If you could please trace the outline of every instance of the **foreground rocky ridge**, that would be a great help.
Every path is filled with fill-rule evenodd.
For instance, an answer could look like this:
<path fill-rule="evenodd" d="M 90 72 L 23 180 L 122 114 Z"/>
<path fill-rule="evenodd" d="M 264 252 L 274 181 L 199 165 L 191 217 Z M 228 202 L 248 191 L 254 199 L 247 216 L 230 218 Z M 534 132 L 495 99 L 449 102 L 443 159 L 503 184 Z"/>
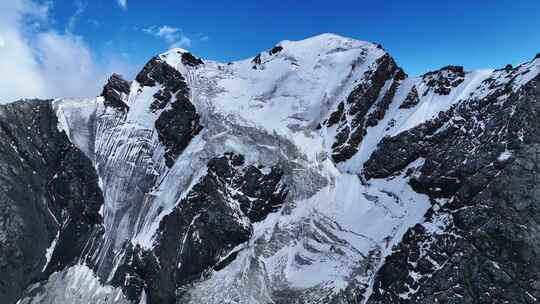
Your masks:
<path fill-rule="evenodd" d="M 512 92 L 506 84 L 493 94 L 470 103 L 458 105 L 431 122 L 382 142 L 379 148 L 366 165 L 367 172 L 389 176 L 415 158 L 423 159 L 423 166 L 413 173 L 410 183 L 416 191 L 429 194 L 434 204 L 427 213 L 425 222 L 417 225 L 410 230 L 376 276 L 374 294 L 367 303 L 536 303 L 539 296 L 538 284 L 540 277 L 538 265 L 534 259 L 540 252 L 537 234 L 538 228 L 538 161 L 540 125 L 535 117 L 540 111 L 540 74 L 516 92 Z M 394 157 L 395 162 L 376 160 L 386 153 Z M 392 152 L 395 143 L 401 147 L 399 153 Z"/>
<path fill-rule="evenodd" d="M 457 66 L 449 66 L 419 77 L 408 77 L 379 45 L 327 34 L 300 41 L 285 41 L 253 58 L 228 64 L 202 60 L 184 50 L 175 49 L 151 59 L 131 83 L 113 74 L 99 98 L 87 100 L 21 101 L 2 107 L 2 136 L 11 144 L 0 150 L 5 175 L 1 182 L 6 204 L 0 241 L 0 270 L 9 275 L 0 284 L 0 303 L 23 303 L 459 303 L 533 303 L 540 297 L 538 268 L 533 258 L 539 254 L 537 237 L 537 166 L 540 57 L 514 68 L 468 72 Z M 25 231 L 35 231 L 30 243 Z"/>
<path fill-rule="evenodd" d="M 81 261 L 82 254 L 90 238 L 102 229 L 102 218 L 99 211 L 103 203 L 102 194 L 98 186 L 96 173 L 90 161 L 69 141 L 64 132 L 58 130 L 56 116 L 50 101 L 28 100 L 5 105 L 0 108 L 0 135 L 4 144 L 0 147 L 2 184 L 0 192 L 1 197 L 0 238 L 0 298 L 3 303 L 14 303 L 29 284 L 46 278 L 52 273 L 73 265 Z M 50 244 L 54 244 L 56 250 L 52 251 Z"/>

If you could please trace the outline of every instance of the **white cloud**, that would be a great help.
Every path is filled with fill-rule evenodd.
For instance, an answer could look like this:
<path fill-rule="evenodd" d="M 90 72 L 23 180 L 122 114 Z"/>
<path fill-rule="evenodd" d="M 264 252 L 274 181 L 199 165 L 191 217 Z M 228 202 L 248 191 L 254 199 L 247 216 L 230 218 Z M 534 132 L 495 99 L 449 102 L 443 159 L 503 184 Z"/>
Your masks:
<path fill-rule="evenodd" d="M 124 68 L 116 71 L 120 73 L 129 70 L 119 57 L 110 56 L 97 63 L 93 53 L 82 37 L 72 34 L 77 20 L 69 22 L 64 32 L 55 31 L 50 27 L 49 14 L 51 7 L 50 2 L 40 4 L 31 0 L 13 0 L 9 1 L 0 1 L 0 69 L 2 73 L 0 81 L 0 104 L 22 98 L 89 97 L 98 95 L 107 77 L 112 71 L 111 67 Z M 71 18 L 75 18 L 83 12 L 79 8 Z"/>
<path fill-rule="evenodd" d="M 93 56 L 90 50 L 79 36 L 68 34 L 63 35 L 55 32 L 46 32 L 39 34 L 36 38 L 36 43 L 37 57 L 40 64 L 40 71 L 48 85 L 47 90 L 48 95 L 57 97 L 64 96 L 68 97 L 75 96 L 79 96 L 82 94 L 91 96 L 97 94 L 104 81 L 105 72 L 101 66 L 95 64 Z"/>
<path fill-rule="evenodd" d="M 167 44 L 172 48 L 180 47 L 190 47 L 192 42 L 190 38 L 185 35 L 181 29 L 165 25 L 160 27 L 153 26 L 142 30 L 146 33 L 163 39 L 164 39 Z"/>
<path fill-rule="evenodd" d="M 125 9 L 123 10 L 127 9 L 127 0 L 117 0 L 118 5 L 123 9 Z"/>

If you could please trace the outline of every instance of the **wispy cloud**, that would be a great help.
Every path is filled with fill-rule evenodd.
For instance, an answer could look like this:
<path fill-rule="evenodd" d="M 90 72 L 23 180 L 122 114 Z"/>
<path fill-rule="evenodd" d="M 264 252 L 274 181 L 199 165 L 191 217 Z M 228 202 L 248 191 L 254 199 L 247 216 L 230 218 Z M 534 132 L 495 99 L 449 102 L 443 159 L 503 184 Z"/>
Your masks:
<path fill-rule="evenodd" d="M 77 0 L 76 2 L 75 0 L 76 9 L 72 16 L 69 19 L 66 27 L 66 31 L 70 33 L 74 32 L 76 26 L 79 20 L 81 15 L 83 14 L 87 7 L 87 3 L 80 1 L 82 0 Z"/>
<path fill-rule="evenodd" d="M 143 32 L 152 35 L 156 37 L 161 38 L 172 48 L 179 47 L 191 47 L 192 40 L 184 34 L 182 30 L 178 28 L 165 25 L 160 27 L 154 26 L 147 28 L 143 29 Z"/>
<path fill-rule="evenodd" d="M 0 104 L 21 98 L 89 97 L 97 95 L 113 68 L 120 68 L 118 72 L 123 73 L 125 65 L 119 57 L 107 57 L 98 61 L 92 50 L 81 36 L 75 35 L 73 31 L 78 17 L 85 9 L 81 5 L 63 31 L 57 31 L 50 26 L 55 23 L 50 19 L 51 1 L 46 3 L 29 0 L 14 0 L 10 1 L 0 1 L 0 71 L 10 71 L 8 76 L 2 77 L 2 88 L 0 92 Z"/>
<path fill-rule="evenodd" d="M 98 27 L 101 26 L 101 22 L 100 21 L 96 19 L 90 18 L 91 19 L 87 19 L 87 23 L 94 27 Z"/>
<path fill-rule="evenodd" d="M 126 10 L 127 8 L 127 0 L 116 0 L 118 5 L 123 9 Z"/>
<path fill-rule="evenodd" d="M 210 37 L 207 35 L 200 33 L 197 35 L 199 40 L 202 42 L 206 42 L 210 40 Z"/>

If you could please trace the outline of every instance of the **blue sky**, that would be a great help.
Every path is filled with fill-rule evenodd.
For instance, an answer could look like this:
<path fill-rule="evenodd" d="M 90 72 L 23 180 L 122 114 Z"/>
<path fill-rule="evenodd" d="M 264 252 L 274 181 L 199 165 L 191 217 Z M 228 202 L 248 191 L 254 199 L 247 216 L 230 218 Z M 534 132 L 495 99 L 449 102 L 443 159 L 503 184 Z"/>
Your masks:
<path fill-rule="evenodd" d="M 27 5 L 32 4 L 47 8 L 46 16 L 37 18 L 40 22 L 39 30 L 27 30 L 29 22 L 17 24 L 21 41 L 28 41 L 29 53 L 36 53 L 33 35 L 47 33 L 57 34 L 58 41 L 77 44 L 75 49 L 89 54 L 94 73 L 109 73 L 115 66 L 130 77 L 152 56 L 174 46 L 181 46 L 201 57 L 225 62 L 250 57 L 284 39 L 295 40 L 326 32 L 381 43 L 409 75 L 417 75 L 450 64 L 464 65 L 466 69 L 491 68 L 501 67 L 508 63 L 516 64 L 529 60 L 540 51 L 540 0 L 505 1 L 470 0 L 436 1 L 420 0 L 414 1 L 396 0 L 374 1 L 266 0 L 207 1 L 167 0 L 9 0 Z M 38 60 L 60 62 L 61 58 L 54 58 L 56 44 L 48 43 L 48 57 Z M 35 9 L 15 8 L 25 21 L 35 14 Z M 2 35 L 0 28 L 0 56 Z"/>
<path fill-rule="evenodd" d="M 80 20 L 88 18 L 100 23 L 80 22 L 75 31 L 85 37 L 98 52 L 118 50 L 132 56 L 134 61 L 141 61 L 169 47 L 165 41 L 144 34 L 140 29 L 165 25 L 180 29 L 192 42 L 187 48 L 202 57 L 225 61 L 249 57 L 281 40 L 288 39 L 293 40 L 328 32 L 381 43 L 411 75 L 415 75 L 449 64 L 461 64 L 470 69 L 499 67 L 509 63 L 515 64 L 529 59 L 540 51 L 540 0 L 503 1 L 460 1 L 392 1 L 326 1 L 312 0 L 270 1 L 264 0 L 252 1 L 176 1 L 170 0 L 140 1 L 128 0 L 126 10 L 114 6 L 114 0 L 95 0 L 88 3 Z M 76 8 L 73 0 L 56 0 L 55 5 L 55 17 L 64 22 L 72 15 Z"/>

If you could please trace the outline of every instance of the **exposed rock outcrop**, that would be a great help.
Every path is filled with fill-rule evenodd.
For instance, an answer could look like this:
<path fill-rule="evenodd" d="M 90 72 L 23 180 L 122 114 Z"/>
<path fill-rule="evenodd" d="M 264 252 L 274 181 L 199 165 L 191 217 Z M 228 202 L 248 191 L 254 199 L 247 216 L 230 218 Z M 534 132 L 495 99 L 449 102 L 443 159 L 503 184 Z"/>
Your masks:
<path fill-rule="evenodd" d="M 346 103 L 340 103 L 336 111 L 332 113 L 326 125 L 330 127 L 339 122 L 335 141 L 332 146 L 332 158 L 337 163 L 345 161 L 351 158 L 358 150 L 359 145 L 366 133 L 366 129 L 377 124 L 379 120 L 383 117 L 388 107 L 394 96 L 400 81 L 404 79 L 406 75 L 396 64 L 392 58 L 387 54 L 377 60 L 373 68 L 369 69 L 365 72 L 363 82 L 354 89 L 347 98 Z M 385 86 L 388 88 L 384 91 Z"/>
<path fill-rule="evenodd" d="M 101 95 L 104 99 L 105 106 L 112 107 L 117 109 L 121 111 L 127 111 L 130 109 L 124 101 L 124 99 L 130 94 L 130 83 L 117 74 L 113 74 L 108 80 L 107 84 L 105 85 Z"/>
<path fill-rule="evenodd" d="M 144 290 L 150 303 L 174 303 L 178 293 L 185 285 L 205 277 L 211 270 L 223 268 L 235 258 L 235 247 L 249 240 L 252 233 L 251 223 L 262 220 L 271 212 L 282 205 L 287 193 L 287 187 L 281 182 L 282 172 L 278 167 L 269 168 L 267 174 L 262 171 L 266 169 L 244 164 L 244 156 L 228 153 L 222 157 L 211 159 L 208 163 L 208 173 L 197 182 L 192 189 L 160 223 L 154 249 L 150 250 L 129 244 L 124 257 L 112 283 L 123 288 L 129 299 L 136 301 L 140 299 L 141 294 Z"/>
<path fill-rule="evenodd" d="M 366 165 L 367 176 L 391 176 L 416 159 L 423 158 L 425 164 L 418 170 L 411 173 L 410 183 L 416 191 L 428 194 L 431 198 L 433 206 L 427 214 L 425 223 L 417 225 L 409 231 L 377 274 L 373 294 L 368 303 L 535 303 L 540 296 L 537 286 L 540 281 L 540 271 L 533 257 L 540 254 L 540 248 L 535 236 L 540 228 L 538 224 L 538 179 L 540 172 L 535 164 L 540 150 L 540 125 L 535 117 L 540 113 L 540 78 L 538 76 L 516 92 L 501 90 L 483 99 L 458 106 L 431 122 L 383 142 Z"/>
<path fill-rule="evenodd" d="M 193 137 L 194 137 L 203 129 L 199 122 L 200 117 L 190 99 L 190 92 L 185 80 L 181 73 L 165 62 L 157 57 L 148 62 L 136 79 L 141 85 L 152 87 L 159 85 L 160 87 L 159 91 L 154 95 L 155 101 L 151 104 L 150 109 L 154 112 L 161 110 L 160 116 L 155 123 L 155 127 L 158 132 L 160 140 L 166 148 L 166 161 L 168 166 L 172 166 L 176 158 L 187 146 Z M 186 52 L 182 56 L 182 61 L 187 60 L 190 65 L 196 64 L 200 64 L 192 55 L 185 58 Z"/>
<path fill-rule="evenodd" d="M 0 106 L 0 137 L 3 143 L 0 148 L 0 237 L 0 303 L 14 303 L 29 284 L 47 277 L 52 272 L 59 271 L 78 262 L 90 236 L 101 228 L 102 218 L 99 213 L 103 200 L 94 168 L 86 156 L 71 143 L 64 132 L 58 129 L 58 120 L 49 100 L 24 100 Z"/>

